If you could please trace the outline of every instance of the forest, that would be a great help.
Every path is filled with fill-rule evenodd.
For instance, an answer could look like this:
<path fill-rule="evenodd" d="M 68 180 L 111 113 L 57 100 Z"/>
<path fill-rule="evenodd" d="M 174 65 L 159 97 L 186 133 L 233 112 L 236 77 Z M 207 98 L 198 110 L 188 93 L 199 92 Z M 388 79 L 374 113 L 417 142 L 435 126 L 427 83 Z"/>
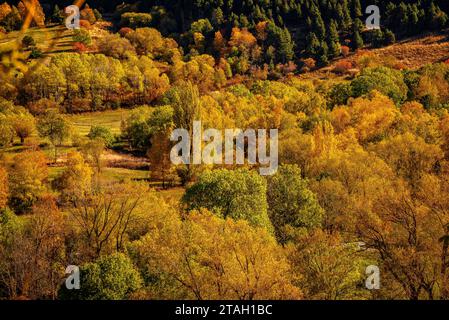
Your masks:
<path fill-rule="evenodd" d="M 0 300 L 423 300 L 449 300 L 449 4 L 442 0 L 375 1 L 347 0 L 254 0 L 80 1 L 80 29 L 67 29 L 65 9 L 72 2 L 51 0 L 7 0 L 0 5 Z M 244 164 L 174 164 L 170 159 L 173 130 L 182 128 L 192 133 L 194 121 L 201 121 L 203 128 L 278 130 L 279 169 L 273 175 L 259 175 L 260 165 L 245 158 Z M 380 29 L 366 28 L 366 6 L 375 4 L 381 9 Z M 80 268 L 80 288 L 73 290 L 66 283 L 68 265 Z M 378 267 L 381 285 L 373 291 L 366 286 L 368 266 Z"/>

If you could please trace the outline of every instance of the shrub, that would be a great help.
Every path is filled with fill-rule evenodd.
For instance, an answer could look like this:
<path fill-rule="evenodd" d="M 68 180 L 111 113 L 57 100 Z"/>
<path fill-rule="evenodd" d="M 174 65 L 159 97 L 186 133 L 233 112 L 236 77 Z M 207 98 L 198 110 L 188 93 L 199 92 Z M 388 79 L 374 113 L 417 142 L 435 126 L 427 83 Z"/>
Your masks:
<path fill-rule="evenodd" d="M 91 44 L 92 40 L 90 35 L 88 31 L 81 29 L 79 30 L 75 30 L 73 37 L 73 41 L 82 43 L 87 46 Z"/>
<path fill-rule="evenodd" d="M 152 16 L 150 14 L 146 13 L 140 13 L 128 12 L 121 15 L 121 19 L 120 24 L 123 26 L 132 28 L 136 28 L 149 27 L 152 20 Z"/>
<path fill-rule="evenodd" d="M 341 52 L 344 57 L 347 57 L 348 56 L 350 52 L 350 48 L 347 46 L 343 45 L 342 47 L 341 45 Z"/>
<path fill-rule="evenodd" d="M 22 45 L 27 48 L 30 47 L 35 46 L 35 41 L 33 37 L 29 35 L 25 35 L 22 40 Z"/>
<path fill-rule="evenodd" d="M 86 45 L 80 42 L 75 42 L 73 45 L 73 50 L 79 53 L 82 53 L 87 51 L 88 49 Z"/>
<path fill-rule="evenodd" d="M 347 60 L 342 60 L 338 62 L 337 62 L 334 68 L 334 72 L 341 74 L 345 74 L 349 72 L 349 70 L 353 68 L 353 66 L 351 62 Z"/>
<path fill-rule="evenodd" d="M 316 67 L 316 60 L 315 60 L 312 58 L 306 58 L 308 59 L 304 59 L 303 62 L 304 64 L 302 68 L 302 71 L 306 72 L 312 70 Z"/>
<path fill-rule="evenodd" d="M 37 59 L 42 57 L 43 56 L 43 52 L 38 48 L 36 47 L 32 47 L 31 52 L 29 58 L 33 59 Z"/>
<path fill-rule="evenodd" d="M 119 33 L 122 37 L 126 37 L 125 36 L 133 31 L 134 30 L 128 27 L 124 27 L 119 30 Z"/>

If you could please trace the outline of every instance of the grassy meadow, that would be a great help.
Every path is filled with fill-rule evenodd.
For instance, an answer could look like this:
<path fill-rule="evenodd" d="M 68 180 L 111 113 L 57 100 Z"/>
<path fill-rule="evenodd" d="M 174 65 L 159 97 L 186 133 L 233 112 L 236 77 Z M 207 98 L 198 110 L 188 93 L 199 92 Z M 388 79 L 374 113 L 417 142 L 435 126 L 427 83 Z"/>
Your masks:
<path fill-rule="evenodd" d="M 111 110 L 99 112 L 78 114 L 76 115 L 67 115 L 67 119 L 71 122 L 76 133 L 82 136 L 86 136 L 89 132 L 92 126 L 101 126 L 109 128 L 114 135 L 120 134 L 121 121 L 125 119 L 131 110 L 121 109 Z"/>
<path fill-rule="evenodd" d="M 56 26 L 48 26 L 44 28 L 33 27 L 26 30 L 24 34 L 20 31 L 16 31 L 0 36 L 0 46 L 5 46 L 14 41 L 20 40 L 26 35 L 32 36 L 36 43 L 38 48 L 43 52 L 47 54 L 54 54 L 64 52 L 72 51 L 73 42 L 72 37 L 73 32 L 64 26 L 58 25 Z"/>

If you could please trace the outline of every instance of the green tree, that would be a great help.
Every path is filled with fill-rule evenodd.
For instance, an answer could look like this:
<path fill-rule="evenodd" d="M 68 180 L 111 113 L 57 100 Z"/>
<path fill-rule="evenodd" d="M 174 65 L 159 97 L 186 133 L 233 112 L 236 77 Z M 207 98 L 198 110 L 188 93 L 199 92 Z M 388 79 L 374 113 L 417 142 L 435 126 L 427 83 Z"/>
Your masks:
<path fill-rule="evenodd" d="M 41 137 L 48 138 L 52 144 L 54 148 L 54 161 L 56 164 L 57 158 L 57 147 L 61 145 L 70 135 L 70 126 L 66 119 L 55 109 L 48 109 L 43 116 L 39 117 L 37 124 L 37 129 Z"/>
<path fill-rule="evenodd" d="M 380 29 L 376 29 L 371 32 L 372 44 L 375 48 L 379 48 L 383 46 L 385 43 L 385 37 L 384 32 Z"/>
<path fill-rule="evenodd" d="M 62 11 L 57 4 L 56 4 L 53 10 L 53 12 L 51 16 L 51 21 L 55 23 L 61 24 L 64 22 L 65 18 L 65 17 Z"/>
<path fill-rule="evenodd" d="M 319 53 L 317 57 L 319 64 L 323 65 L 327 65 L 329 62 L 329 48 L 326 42 L 324 41 L 322 41 L 320 45 L 320 48 Z"/>
<path fill-rule="evenodd" d="M 400 104 L 407 98 L 408 88 L 404 81 L 404 76 L 400 71 L 391 69 L 386 67 L 380 67 L 376 68 L 365 68 L 359 76 L 351 82 L 352 97 L 359 97 L 372 91 L 372 90 L 376 90 L 390 97 L 396 104 Z"/>
<path fill-rule="evenodd" d="M 103 140 L 106 147 L 111 148 L 115 140 L 115 138 L 111 131 L 108 127 L 100 126 L 92 126 L 88 134 L 88 138 L 93 139 L 99 139 Z"/>
<path fill-rule="evenodd" d="M 354 50 L 360 49 L 363 48 L 364 44 L 364 43 L 363 39 L 358 31 L 355 31 L 353 35 L 352 42 L 352 46 Z"/>
<path fill-rule="evenodd" d="M 22 40 L 22 45 L 26 48 L 28 48 L 36 45 L 35 41 L 33 37 L 29 35 L 25 35 Z"/>
<path fill-rule="evenodd" d="M 340 44 L 338 31 L 336 22 L 333 20 L 331 20 L 327 41 L 327 42 L 329 49 L 329 55 L 332 57 L 336 57 L 340 55 L 341 51 L 341 46 Z"/>
<path fill-rule="evenodd" d="M 360 1 L 361 0 L 352 0 L 352 12 L 354 17 L 358 17 L 356 18 L 362 17 L 363 13 L 362 12 L 362 7 Z"/>
<path fill-rule="evenodd" d="M 281 28 L 270 22 L 266 27 L 266 33 L 267 35 L 265 43 L 264 43 L 266 47 L 273 46 L 271 47 L 276 48 L 275 63 L 285 63 L 292 60 L 294 53 L 294 43 L 292 40 L 291 35 L 287 28 Z"/>
<path fill-rule="evenodd" d="M 193 122 L 199 119 L 200 111 L 200 97 L 199 92 L 197 86 L 193 85 L 190 81 L 186 83 L 181 83 L 178 85 L 171 88 L 167 93 L 165 100 L 166 104 L 172 106 L 174 113 L 174 117 L 173 121 L 176 128 L 183 128 L 189 131 L 189 133 L 192 133 L 193 127 Z"/>
<path fill-rule="evenodd" d="M 142 280 L 138 271 L 136 270 L 131 261 L 127 256 L 121 253 L 118 253 L 100 258 L 94 262 L 86 264 L 80 267 L 80 278 L 81 288 L 78 290 L 67 290 L 64 283 L 59 290 L 58 297 L 63 300 L 118 300 L 127 299 L 134 292 L 140 288 L 142 284 Z"/>
<path fill-rule="evenodd" d="M 311 56 L 312 56 L 316 57 L 318 54 L 320 50 L 320 43 L 315 33 L 312 32 L 307 35 L 307 45 L 306 52 Z"/>
<path fill-rule="evenodd" d="M 233 171 L 224 169 L 218 169 L 220 170 L 208 171 L 199 176 L 198 181 L 188 188 L 182 200 L 186 205 L 187 210 L 191 210 L 205 208 L 224 218 L 242 219 L 247 220 L 251 225 L 267 227 L 270 231 L 272 227 L 270 223 L 267 211 L 266 187 L 266 181 L 255 171 L 250 171 L 246 169 L 242 169 Z"/>
<path fill-rule="evenodd" d="M 193 131 L 193 122 L 200 119 L 200 112 L 201 108 L 200 97 L 198 87 L 190 82 L 181 82 L 177 85 L 171 88 L 167 93 L 164 102 L 168 105 L 172 106 L 173 110 L 173 123 L 175 128 L 182 128 L 187 130 L 192 137 Z M 191 165 L 187 165 L 184 177 L 185 181 L 190 181 L 193 176 L 193 169 Z"/>
<path fill-rule="evenodd" d="M 300 228 L 312 229 L 321 227 L 324 211 L 319 205 L 315 195 L 308 188 L 308 181 L 301 178 L 301 171 L 297 165 L 282 165 L 276 174 L 268 178 L 267 195 L 269 217 L 274 227 L 277 238 L 281 243 L 285 243 L 290 240 L 296 230 Z"/>
<path fill-rule="evenodd" d="M 213 10 L 212 15 L 212 23 L 216 29 L 220 28 L 222 24 L 223 24 L 225 20 L 223 12 L 221 8 L 217 8 Z"/>
<path fill-rule="evenodd" d="M 132 148 L 141 152 L 146 152 L 149 145 L 151 136 L 151 127 L 148 121 L 151 115 L 151 110 L 146 106 L 137 108 L 132 111 L 127 119 L 122 122 L 122 127 L 121 129 L 123 138 L 128 140 L 129 143 Z"/>
<path fill-rule="evenodd" d="M 13 128 L 17 136 L 20 138 L 21 144 L 23 144 L 26 138 L 33 134 L 35 130 L 35 119 L 26 109 L 22 108 L 17 108 L 15 114 L 10 116 L 9 118 L 11 122 Z"/>
<path fill-rule="evenodd" d="M 314 4 L 312 4 L 311 13 L 313 24 L 313 31 L 316 31 L 317 36 L 320 41 L 325 40 L 326 36 L 326 29 L 322 16 L 320 9 Z"/>
<path fill-rule="evenodd" d="M 352 17 L 351 19 L 350 9 L 348 4 L 348 0 L 343 0 L 343 2 L 341 6 L 342 12 L 342 19 L 340 25 L 343 29 L 344 30 L 348 31 L 349 30 L 352 23 Z"/>
<path fill-rule="evenodd" d="M 294 56 L 294 43 L 292 40 L 291 35 L 288 29 L 284 28 L 282 31 L 280 39 L 279 54 L 281 55 L 281 59 L 283 63 L 286 63 L 292 60 Z"/>
<path fill-rule="evenodd" d="M 122 27 L 139 28 L 149 27 L 153 19 L 151 15 L 152 14 L 144 13 L 127 12 L 123 14 L 122 13 L 120 24 Z"/>
<path fill-rule="evenodd" d="M 396 38 L 394 33 L 391 30 L 387 29 L 386 29 L 384 33 L 384 44 L 386 45 L 390 45 L 395 43 L 396 42 Z"/>

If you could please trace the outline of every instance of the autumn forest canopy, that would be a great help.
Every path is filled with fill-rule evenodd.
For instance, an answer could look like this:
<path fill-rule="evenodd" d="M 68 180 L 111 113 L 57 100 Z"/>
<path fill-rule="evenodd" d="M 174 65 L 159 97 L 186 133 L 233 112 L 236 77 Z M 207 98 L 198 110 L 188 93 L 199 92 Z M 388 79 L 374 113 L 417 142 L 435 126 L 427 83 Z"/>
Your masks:
<path fill-rule="evenodd" d="M 318 300 L 449 299 L 449 4 L 444 0 L 394 1 L 332 0 L 254 0 L 86 1 L 80 7 L 80 29 L 67 29 L 65 8 L 71 1 L 7 0 L 0 4 L 0 299 L 116 300 L 129 299 L 259 300 L 308 299 Z M 252 163 L 249 138 L 243 142 L 248 149 L 242 155 L 244 164 L 176 164 L 171 161 L 172 131 L 181 128 L 192 134 L 194 121 L 200 121 L 205 129 L 278 130 L 278 169 L 273 175 L 260 175 L 260 163 Z M 378 266 L 382 286 L 373 290 L 366 287 L 367 266 Z M 380 28 L 367 28 L 367 5 L 377 5 L 380 10 Z M 67 266 L 80 267 L 80 289 L 66 287 Z"/>

